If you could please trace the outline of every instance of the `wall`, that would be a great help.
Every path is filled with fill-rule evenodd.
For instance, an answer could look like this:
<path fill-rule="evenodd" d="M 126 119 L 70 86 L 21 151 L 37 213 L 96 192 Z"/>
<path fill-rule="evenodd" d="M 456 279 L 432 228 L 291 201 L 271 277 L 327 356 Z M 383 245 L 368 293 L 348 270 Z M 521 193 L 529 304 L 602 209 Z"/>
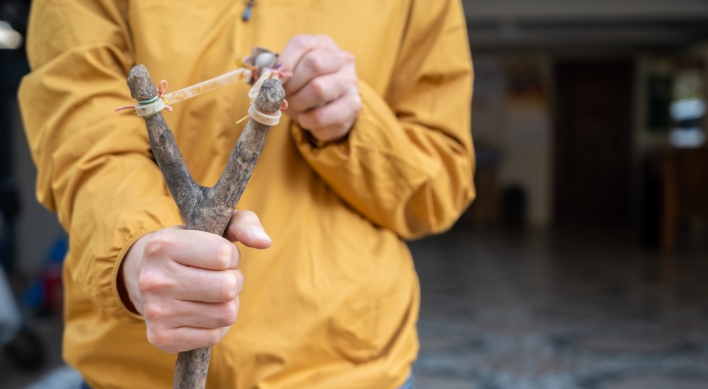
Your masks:
<path fill-rule="evenodd" d="M 475 68 L 475 98 L 472 117 L 472 129 L 476 147 L 498 150 L 501 154 L 498 175 L 500 189 L 513 185 L 520 185 L 527 192 L 528 222 L 533 227 L 548 227 L 551 220 L 552 151 L 550 103 L 552 99 L 551 62 L 548 56 L 540 54 L 529 55 L 499 54 L 480 54 L 474 56 Z M 519 106 L 510 104 L 507 91 L 509 87 L 508 68 L 518 62 L 531 62 L 542 72 L 546 99 L 546 112 L 530 112 L 527 116 Z M 534 123 L 528 128 L 524 128 L 519 121 L 530 117 Z"/>

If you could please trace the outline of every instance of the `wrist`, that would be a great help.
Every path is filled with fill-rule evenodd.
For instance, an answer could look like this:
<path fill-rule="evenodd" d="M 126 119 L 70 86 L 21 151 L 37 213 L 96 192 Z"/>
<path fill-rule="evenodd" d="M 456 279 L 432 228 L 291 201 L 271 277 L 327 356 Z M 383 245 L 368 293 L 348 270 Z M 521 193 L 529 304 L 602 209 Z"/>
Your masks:
<path fill-rule="evenodd" d="M 354 128 L 355 121 L 351 126 L 343 135 L 333 138 L 329 137 L 325 140 L 320 139 L 317 135 L 317 132 L 303 127 L 297 123 L 295 123 L 296 127 L 300 130 L 303 135 L 303 137 L 313 148 L 320 149 L 324 148 L 329 145 L 333 144 L 337 144 L 346 142 L 349 138 L 351 132 Z"/>
<path fill-rule="evenodd" d="M 140 291 L 138 281 L 142 263 L 144 248 L 152 233 L 143 236 L 133 243 L 133 244 L 126 254 L 121 264 L 118 274 L 117 284 L 119 293 L 122 301 L 126 308 L 132 312 L 138 314 L 142 314 L 142 308 Z"/>

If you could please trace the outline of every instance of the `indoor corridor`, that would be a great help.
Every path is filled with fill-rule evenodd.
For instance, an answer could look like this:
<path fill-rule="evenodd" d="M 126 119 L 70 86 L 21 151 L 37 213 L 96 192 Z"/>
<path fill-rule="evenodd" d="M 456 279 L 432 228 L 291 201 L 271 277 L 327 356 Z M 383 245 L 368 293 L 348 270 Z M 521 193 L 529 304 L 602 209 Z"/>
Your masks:
<path fill-rule="evenodd" d="M 708 285 L 700 274 L 706 274 L 705 243 L 682 242 L 691 249 L 668 256 L 640 249 L 625 233 L 530 233 L 522 235 L 453 231 L 445 235 L 411 243 L 423 293 L 419 330 L 422 344 L 415 370 L 418 388 L 453 389 L 496 388 L 535 389 L 696 389 L 708 387 Z"/>

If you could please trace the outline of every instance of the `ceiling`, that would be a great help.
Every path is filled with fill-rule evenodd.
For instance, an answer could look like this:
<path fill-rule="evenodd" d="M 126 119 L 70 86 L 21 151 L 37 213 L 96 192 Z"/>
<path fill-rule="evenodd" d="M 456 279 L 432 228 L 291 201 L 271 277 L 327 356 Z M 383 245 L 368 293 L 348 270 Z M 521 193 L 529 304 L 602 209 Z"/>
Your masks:
<path fill-rule="evenodd" d="M 471 0 L 463 0 L 472 49 L 507 50 L 550 49 L 621 49 L 644 50 L 675 50 L 708 41 L 708 0 Z"/>

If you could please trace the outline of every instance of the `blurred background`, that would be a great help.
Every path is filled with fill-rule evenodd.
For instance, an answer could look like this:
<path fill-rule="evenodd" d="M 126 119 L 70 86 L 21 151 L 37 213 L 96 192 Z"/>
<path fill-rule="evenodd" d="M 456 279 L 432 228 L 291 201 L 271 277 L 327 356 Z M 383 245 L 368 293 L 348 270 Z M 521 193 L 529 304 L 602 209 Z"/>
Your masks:
<path fill-rule="evenodd" d="M 708 388 L 708 205 L 708 147 L 706 143 L 706 98 L 708 94 L 708 0 L 463 0 L 475 68 L 472 130 L 477 154 L 477 199 L 450 233 L 410 243 L 423 293 L 419 329 L 422 345 L 415 369 L 417 389 L 506 388 L 533 389 Z M 54 216 L 39 206 L 34 197 L 35 170 L 25 142 L 15 96 L 18 83 L 28 70 L 23 44 L 29 0 L 0 0 L 0 223 L 0 332 L 2 388 L 78 388 L 79 376 L 61 363 L 61 264 L 67 240 Z"/>

